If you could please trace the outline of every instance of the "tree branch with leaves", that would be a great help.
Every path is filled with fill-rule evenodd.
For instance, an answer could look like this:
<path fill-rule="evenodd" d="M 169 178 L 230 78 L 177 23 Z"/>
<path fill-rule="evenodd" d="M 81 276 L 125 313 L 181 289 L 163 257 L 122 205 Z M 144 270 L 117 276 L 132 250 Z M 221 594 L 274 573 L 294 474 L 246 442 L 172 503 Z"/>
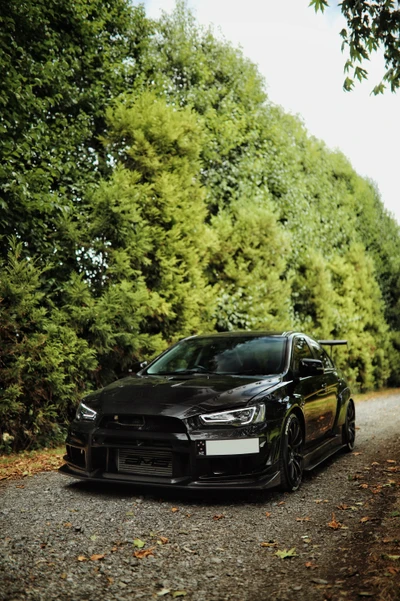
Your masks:
<path fill-rule="evenodd" d="M 355 79 L 362 81 L 368 78 L 368 71 L 364 68 L 365 62 L 369 60 L 372 54 L 382 48 L 384 53 L 385 69 L 382 79 L 372 90 L 373 94 L 383 93 L 388 85 L 393 93 L 400 87 L 400 6 L 398 0 L 371 0 L 367 1 L 355 0 L 344 0 L 339 4 L 341 11 L 347 22 L 347 26 L 339 33 L 343 40 L 342 45 L 342 50 L 348 49 L 349 56 L 345 63 L 344 69 L 346 76 L 343 86 L 346 91 L 353 90 Z M 328 0 L 311 0 L 310 4 L 315 10 L 323 12 L 329 5 Z"/>

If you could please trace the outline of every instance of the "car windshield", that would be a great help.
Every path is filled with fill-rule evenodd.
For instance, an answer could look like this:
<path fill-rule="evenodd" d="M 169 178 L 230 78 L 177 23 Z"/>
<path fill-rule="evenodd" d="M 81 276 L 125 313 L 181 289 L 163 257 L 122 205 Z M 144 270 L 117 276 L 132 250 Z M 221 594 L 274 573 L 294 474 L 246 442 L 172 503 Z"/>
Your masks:
<path fill-rule="evenodd" d="M 151 375 L 190 374 L 202 374 L 257 375 L 270 375 L 282 373 L 284 365 L 284 353 L 286 345 L 286 339 L 281 336 L 266 336 L 261 335 L 249 337 L 244 336 L 206 337 L 193 338 L 182 341 L 168 351 L 152 364 L 144 373 Z"/>

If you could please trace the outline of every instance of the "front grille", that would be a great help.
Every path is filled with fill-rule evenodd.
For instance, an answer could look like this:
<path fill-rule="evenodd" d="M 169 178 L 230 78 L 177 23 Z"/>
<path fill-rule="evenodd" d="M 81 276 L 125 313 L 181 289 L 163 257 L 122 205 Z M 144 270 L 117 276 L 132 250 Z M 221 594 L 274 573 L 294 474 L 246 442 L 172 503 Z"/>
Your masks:
<path fill-rule="evenodd" d="M 118 472 L 122 473 L 172 477 L 172 452 L 167 450 L 142 448 L 137 448 L 133 449 L 118 449 L 117 466 Z"/>
<path fill-rule="evenodd" d="M 156 415 L 134 415 L 114 414 L 112 415 L 105 415 L 100 422 L 100 428 L 115 430 L 134 430 L 154 432 L 173 433 L 186 433 L 186 428 L 184 424 L 180 419 L 167 416 Z"/>

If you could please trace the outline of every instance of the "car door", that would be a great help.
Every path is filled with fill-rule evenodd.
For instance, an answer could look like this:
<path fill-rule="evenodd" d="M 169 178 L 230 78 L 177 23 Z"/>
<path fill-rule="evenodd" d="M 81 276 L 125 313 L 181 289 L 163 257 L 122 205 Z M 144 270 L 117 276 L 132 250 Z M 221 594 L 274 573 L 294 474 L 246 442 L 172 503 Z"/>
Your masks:
<path fill-rule="evenodd" d="M 315 358 L 321 360 L 324 366 L 324 373 L 321 377 L 324 391 L 324 426 L 327 431 L 332 431 L 335 425 L 338 411 L 338 403 L 339 381 L 338 374 L 333 362 L 319 343 L 312 339 L 308 338 L 307 340 Z"/>
<path fill-rule="evenodd" d="M 331 396 L 332 398 L 331 381 L 330 375 L 323 374 L 313 375 L 301 376 L 300 371 L 300 361 L 305 358 L 316 359 L 305 336 L 296 336 L 293 342 L 291 367 L 294 378 L 294 394 L 303 410 L 306 430 L 305 434 L 306 440 L 306 445 L 310 445 L 327 436 L 333 426 Z"/>

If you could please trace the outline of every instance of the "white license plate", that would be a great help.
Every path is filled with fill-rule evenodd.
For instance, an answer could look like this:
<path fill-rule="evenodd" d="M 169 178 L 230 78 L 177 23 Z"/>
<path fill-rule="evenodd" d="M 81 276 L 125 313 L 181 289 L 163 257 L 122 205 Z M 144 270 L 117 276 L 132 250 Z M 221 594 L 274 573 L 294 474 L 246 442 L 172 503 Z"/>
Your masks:
<path fill-rule="evenodd" d="M 247 439 L 219 440 L 206 441 L 206 456 L 225 455 L 238 455 L 259 453 L 259 438 L 249 438 Z"/>

